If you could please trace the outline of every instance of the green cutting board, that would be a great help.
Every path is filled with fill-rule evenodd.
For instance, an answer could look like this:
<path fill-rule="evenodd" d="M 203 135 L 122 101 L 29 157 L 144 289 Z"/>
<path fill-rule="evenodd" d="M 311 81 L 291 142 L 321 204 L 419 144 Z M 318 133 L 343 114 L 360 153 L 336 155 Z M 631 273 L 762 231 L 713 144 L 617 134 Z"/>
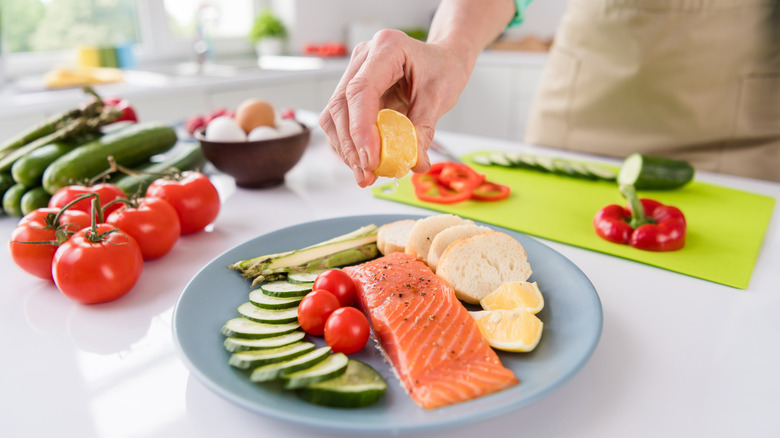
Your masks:
<path fill-rule="evenodd" d="M 375 187 L 371 191 L 376 197 L 457 215 L 552 240 L 633 260 L 699 278 L 742 289 L 747 288 L 774 208 L 775 198 L 695 181 L 680 189 L 668 191 L 640 191 L 640 197 L 648 197 L 680 208 L 686 216 L 688 227 L 685 248 L 671 252 L 650 252 L 606 241 L 596 236 L 592 223 L 593 216 L 603 206 L 614 203 L 626 205 L 615 184 L 610 182 L 585 180 L 530 170 L 477 165 L 465 158 L 476 171 L 486 174 L 488 180 L 511 186 L 512 193 L 509 199 L 498 202 L 484 202 L 470 201 L 452 205 L 445 205 L 422 202 L 415 197 L 409 178 Z"/>

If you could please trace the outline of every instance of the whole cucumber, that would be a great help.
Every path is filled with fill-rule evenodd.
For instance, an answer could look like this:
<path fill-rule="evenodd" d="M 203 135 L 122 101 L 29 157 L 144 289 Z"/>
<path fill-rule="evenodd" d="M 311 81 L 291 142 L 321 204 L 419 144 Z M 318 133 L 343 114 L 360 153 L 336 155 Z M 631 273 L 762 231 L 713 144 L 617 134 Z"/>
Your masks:
<path fill-rule="evenodd" d="M 139 123 L 133 126 L 106 135 L 94 141 L 73 150 L 60 157 L 48 166 L 43 176 L 42 183 L 47 192 L 53 194 L 62 187 L 73 184 L 83 183 L 96 177 L 110 168 L 108 157 L 112 157 L 119 166 L 132 167 L 144 162 L 151 156 L 165 152 L 173 147 L 177 140 L 176 132 L 172 127 L 158 123 Z"/>
<path fill-rule="evenodd" d="M 0 201 L 1 201 L 6 191 L 15 184 L 12 176 L 8 173 L 0 173 Z M 2 211 L 2 202 L 0 202 L 0 207 L 0 211 Z"/>
<path fill-rule="evenodd" d="M 43 174 L 47 167 L 58 158 L 74 149 L 75 145 L 71 143 L 59 142 L 54 142 L 38 149 L 18 159 L 12 166 L 11 171 L 14 180 L 29 187 L 37 186 L 41 184 Z"/>
<path fill-rule="evenodd" d="M 206 163 L 206 159 L 201 148 L 196 145 L 188 145 L 180 151 L 172 151 L 170 157 L 166 157 L 161 161 L 135 170 L 139 171 L 139 175 L 121 175 L 111 182 L 116 185 L 125 192 L 126 196 L 143 196 L 148 186 L 156 179 L 166 172 L 173 168 L 179 171 L 193 170 L 201 167 Z"/>
<path fill-rule="evenodd" d="M 22 216 L 21 199 L 28 189 L 27 187 L 20 183 L 16 183 L 7 190 L 3 196 L 2 202 L 3 210 L 7 215 L 20 217 Z"/>
<path fill-rule="evenodd" d="M 41 185 L 27 190 L 21 198 L 20 206 L 22 215 L 26 215 L 34 210 L 47 207 L 51 196 Z"/>

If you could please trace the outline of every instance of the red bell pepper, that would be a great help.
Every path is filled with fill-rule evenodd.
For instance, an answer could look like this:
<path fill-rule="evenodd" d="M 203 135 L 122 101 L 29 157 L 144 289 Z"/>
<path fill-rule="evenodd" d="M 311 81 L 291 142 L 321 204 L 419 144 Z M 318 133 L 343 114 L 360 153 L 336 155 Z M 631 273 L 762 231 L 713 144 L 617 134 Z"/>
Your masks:
<path fill-rule="evenodd" d="M 627 244 L 638 249 L 653 251 L 668 251 L 679 250 L 685 245 L 686 221 L 682 212 L 677 207 L 665 205 L 652 199 L 638 198 L 632 186 L 621 186 L 620 190 L 629 202 L 629 207 L 625 208 L 615 204 L 608 205 L 597 212 L 593 220 L 593 224 L 597 234 L 604 239 L 616 243 Z"/>
<path fill-rule="evenodd" d="M 116 121 L 127 121 L 137 123 L 138 119 L 135 111 L 128 100 L 123 98 L 115 97 L 107 97 L 103 99 L 103 103 L 108 106 L 112 106 L 122 113 Z"/>

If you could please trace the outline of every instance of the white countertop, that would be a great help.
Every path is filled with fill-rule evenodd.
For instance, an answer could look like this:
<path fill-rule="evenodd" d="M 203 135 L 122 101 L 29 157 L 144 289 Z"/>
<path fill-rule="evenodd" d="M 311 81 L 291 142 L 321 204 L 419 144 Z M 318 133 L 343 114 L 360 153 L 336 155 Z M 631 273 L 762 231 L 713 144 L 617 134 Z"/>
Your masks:
<path fill-rule="evenodd" d="M 319 436 L 319 431 L 252 413 L 220 397 L 195 379 L 178 357 L 171 329 L 172 312 L 180 293 L 196 272 L 219 254 L 254 237 L 293 224 L 340 216 L 387 213 L 425 213 L 429 211 L 377 199 L 355 185 L 350 171 L 332 154 L 321 131 L 315 131 L 312 144 L 283 186 L 266 190 L 236 189 L 229 177 L 214 175 L 222 196 L 222 211 L 209 231 L 181 238 L 169 255 L 145 264 L 141 280 L 128 295 L 114 302 L 92 306 L 79 305 L 61 295 L 53 284 L 26 274 L 12 264 L 6 251 L 0 257 L 4 283 L 0 295 L 0 335 L 4 352 L 0 367 L 0 437 L 70 436 L 83 438 L 168 437 L 290 437 Z M 442 437 L 515 436 L 544 437 L 656 437 L 660 436 L 745 437 L 780 437 L 780 296 L 778 292 L 780 257 L 780 215 L 775 211 L 748 290 L 739 290 L 592 251 L 541 240 L 571 260 L 589 277 L 599 294 L 604 310 L 603 336 L 592 357 L 576 375 L 547 397 L 520 410 L 485 421 L 410 436 Z M 780 198 L 780 184 L 701 173 L 700 179 Z M 513 143 L 441 133 L 438 140 L 457 151 L 518 147 Z M 0 216 L 0 235 L 7 239 L 17 219 Z"/>

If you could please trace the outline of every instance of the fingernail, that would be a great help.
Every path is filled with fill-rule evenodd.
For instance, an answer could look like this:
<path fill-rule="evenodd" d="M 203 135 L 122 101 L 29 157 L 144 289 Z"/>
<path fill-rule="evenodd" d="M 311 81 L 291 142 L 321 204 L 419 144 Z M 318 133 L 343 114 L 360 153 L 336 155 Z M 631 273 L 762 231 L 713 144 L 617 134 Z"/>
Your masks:
<path fill-rule="evenodd" d="M 360 162 L 360 166 L 365 170 L 368 166 L 368 158 L 367 151 L 363 148 L 359 148 L 358 151 L 359 158 Z"/>
<path fill-rule="evenodd" d="M 352 169 L 357 183 L 360 184 L 364 181 L 363 180 L 364 176 L 363 169 L 357 165 L 353 165 Z"/>

